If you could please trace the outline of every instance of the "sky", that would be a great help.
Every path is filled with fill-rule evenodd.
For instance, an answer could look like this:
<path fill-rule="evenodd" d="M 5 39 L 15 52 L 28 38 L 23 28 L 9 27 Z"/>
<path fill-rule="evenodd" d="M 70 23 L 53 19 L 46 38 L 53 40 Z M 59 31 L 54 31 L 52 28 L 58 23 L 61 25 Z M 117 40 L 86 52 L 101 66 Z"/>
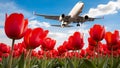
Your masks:
<path fill-rule="evenodd" d="M 56 40 L 57 40 L 56 47 L 56 48 L 60 45 L 66 40 L 67 42 L 68 37 L 74 33 L 76 31 L 80 31 L 78 32 L 84 33 L 84 41 L 85 45 L 84 48 L 86 48 L 88 43 L 87 40 L 87 39 L 89 36 L 89 29 L 95 24 L 99 24 L 106 27 L 106 31 L 110 31 L 113 32 L 115 30 L 120 30 L 120 0 L 0 0 L 0 42 L 7 43 L 5 44 L 11 45 L 11 39 L 7 38 L 7 36 L 5 34 L 4 30 L 5 14 L 7 13 L 9 16 L 12 13 L 16 12 L 19 13 L 23 13 L 26 19 L 27 17 L 29 21 L 29 27 L 32 28 L 40 27 L 46 30 L 48 30 L 50 31 L 48 37 L 50 37 Z M 90 17 L 103 17 L 104 15 L 104 19 L 98 20 L 96 20 L 92 22 L 86 22 L 79 27 L 75 27 L 76 25 L 77 24 L 69 24 L 71 25 L 75 26 L 74 27 L 68 28 L 64 28 L 54 27 L 50 25 L 53 24 L 60 24 L 60 22 L 58 21 L 51 20 L 45 19 L 42 17 L 36 16 L 32 14 L 33 12 L 33 11 L 40 14 L 53 15 L 58 15 L 65 14 L 65 15 L 69 14 L 69 13 L 76 3 L 80 1 L 82 1 L 84 3 L 84 7 L 81 14 L 80 14 L 81 16 L 88 15 Z M 21 42 L 22 38 L 21 40 L 16 41 L 16 43 Z"/>

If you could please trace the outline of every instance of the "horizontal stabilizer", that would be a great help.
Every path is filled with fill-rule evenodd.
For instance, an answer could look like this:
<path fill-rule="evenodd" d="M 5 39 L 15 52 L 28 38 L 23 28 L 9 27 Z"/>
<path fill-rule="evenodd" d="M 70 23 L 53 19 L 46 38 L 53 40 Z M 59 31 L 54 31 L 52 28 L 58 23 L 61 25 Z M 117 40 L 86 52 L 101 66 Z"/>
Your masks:
<path fill-rule="evenodd" d="M 52 25 L 50 26 L 61 27 L 61 25 L 60 25 Z M 64 27 L 74 27 L 70 25 L 66 26 Z"/>

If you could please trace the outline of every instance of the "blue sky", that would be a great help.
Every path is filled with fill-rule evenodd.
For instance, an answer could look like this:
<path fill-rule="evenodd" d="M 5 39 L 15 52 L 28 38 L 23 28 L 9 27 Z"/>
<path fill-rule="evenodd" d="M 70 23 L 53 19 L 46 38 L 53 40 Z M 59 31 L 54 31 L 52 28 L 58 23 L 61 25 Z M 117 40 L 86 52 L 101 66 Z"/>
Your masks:
<path fill-rule="evenodd" d="M 57 40 L 57 42 L 56 46 L 58 46 L 63 43 L 63 41 L 67 40 L 69 36 L 73 34 L 73 32 L 77 31 L 81 31 L 79 32 L 84 33 L 85 46 L 87 46 L 87 37 L 89 37 L 88 32 L 90 27 L 91 27 L 95 24 L 100 24 L 105 26 L 107 31 L 113 31 L 117 29 L 118 30 L 120 30 L 120 0 L 0 0 L 0 42 L 3 42 L 7 44 L 10 44 L 11 41 L 7 38 L 4 32 L 4 28 L 5 13 L 7 13 L 9 14 L 14 12 L 23 13 L 25 17 L 29 19 L 29 26 L 30 28 L 41 27 L 50 31 L 49 36 Z M 50 20 L 42 18 L 42 17 L 35 16 L 31 13 L 34 11 L 41 14 L 54 15 L 60 15 L 64 13 L 66 16 L 77 2 L 78 2 L 81 1 L 85 4 L 82 13 L 79 15 L 84 15 L 86 14 L 92 17 L 100 17 L 104 16 L 104 19 L 98 20 L 96 20 L 92 22 L 88 22 L 84 23 L 81 27 L 63 28 L 53 27 L 49 25 L 51 24 L 60 24 L 60 22 L 58 21 Z M 76 25 L 74 24 L 69 24 L 72 25 Z"/>
<path fill-rule="evenodd" d="M 63 14 L 63 13 L 67 15 L 73 7 L 78 1 L 81 1 L 81 0 L 13 0 L 18 6 L 32 13 L 34 11 L 41 14 L 55 15 L 59 15 Z M 112 26 L 110 25 L 116 25 L 116 27 L 119 23 L 120 14 L 120 10 L 119 9 L 117 14 L 103 15 L 105 19 L 104 20 L 94 21 L 93 24 L 97 23 L 99 24 Z M 85 4 L 84 8 L 83 9 L 83 13 L 82 11 L 81 15 L 88 13 L 88 12 L 90 9 L 91 8 L 95 8 L 100 4 L 106 4 L 111 0 L 98 0 L 100 1 L 96 0 L 82 0 L 82 2 L 86 3 Z M 37 17 L 36 19 L 42 21 L 50 22 L 55 23 L 58 21 L 48 20 L 41 17 Z M 118 28 L 115 28 L 112 30 L 116 29 Z M 87 24 L 89 24 L 88 22 Z"/>

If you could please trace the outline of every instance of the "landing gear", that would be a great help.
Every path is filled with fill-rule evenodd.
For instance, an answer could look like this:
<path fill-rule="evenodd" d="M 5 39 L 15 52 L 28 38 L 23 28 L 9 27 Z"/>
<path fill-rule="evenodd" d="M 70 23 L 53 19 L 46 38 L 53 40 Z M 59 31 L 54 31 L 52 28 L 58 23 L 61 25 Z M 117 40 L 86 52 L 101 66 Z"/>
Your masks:
<path fill-rule="evenodd" d="M 62 24 L 61 26 L 62 28 L 66 26 L 66 24 Z"/>
<path fill-rule="evenodd" d="M 62 24 L 62 26 L 66 26 L 66 24 Z"/>
<path fill-rule="evenodd" d="M 78 23 L 77 26 L 80 26 L 80 23 Z"/>

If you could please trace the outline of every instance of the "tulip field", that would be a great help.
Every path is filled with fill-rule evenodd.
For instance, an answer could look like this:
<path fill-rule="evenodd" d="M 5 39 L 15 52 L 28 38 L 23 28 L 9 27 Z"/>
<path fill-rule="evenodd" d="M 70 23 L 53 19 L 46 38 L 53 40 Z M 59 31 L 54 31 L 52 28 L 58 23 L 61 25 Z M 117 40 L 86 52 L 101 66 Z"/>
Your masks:
<path fill-rule="evenodd" d="M 95 24 L 89 30 L 88 45 L 87 43 L 88 47 L 85 49 L 82 48 L 85 46 L 84 34 L 78 31 L 74 32 L 71 36 L 69 36 L 67 40 L 63 40 L 65 41 L 56 49 L 54 48 L 56 44 L 56 40 L 49 37 L 48 38 L 49 30 L 44 30 L 44 29 L 39 27 L 37 28 L 32 29 L 28 27 L 28 23 L 29 23 L 28 19 L 24 19 L 24 15 L 20 13 L 13 13 L 9 15 L 6 14 L 6 16 L 4 30 L 7 37 L 12 40 L 11 44 L 8 45 L 4 43 L 0 42 L 0 68 L 120 68 L 120 35 L 118 30 L 113 31 L 115 32 L 106 31 L 105 27 L 103 25 Z M 15 43 L 16 40 L 20 39 L 23 38 L 23 41 L 16 44 Z M 40 50 L 35 50 L 38 46 Z M 103 40 L 105 40 L 105 42 L 100 42 Z"/>

